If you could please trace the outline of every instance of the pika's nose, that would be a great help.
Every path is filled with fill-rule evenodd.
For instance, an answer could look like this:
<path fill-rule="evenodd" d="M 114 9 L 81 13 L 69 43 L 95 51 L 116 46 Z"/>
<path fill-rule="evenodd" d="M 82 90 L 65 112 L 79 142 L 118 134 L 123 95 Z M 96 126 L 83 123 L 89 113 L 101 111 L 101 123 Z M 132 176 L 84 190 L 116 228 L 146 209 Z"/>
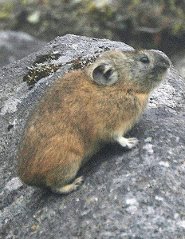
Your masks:
<path fill-rule="evenodd" d="M 156 59 L 155 64 L 156 62 L 156 67 L 161 70 L 165 70 L 164 71 L 166 70 L 170 67 L 171 63 L 168 57 L 164 54 L 160 53 L 156 53 Z"/>

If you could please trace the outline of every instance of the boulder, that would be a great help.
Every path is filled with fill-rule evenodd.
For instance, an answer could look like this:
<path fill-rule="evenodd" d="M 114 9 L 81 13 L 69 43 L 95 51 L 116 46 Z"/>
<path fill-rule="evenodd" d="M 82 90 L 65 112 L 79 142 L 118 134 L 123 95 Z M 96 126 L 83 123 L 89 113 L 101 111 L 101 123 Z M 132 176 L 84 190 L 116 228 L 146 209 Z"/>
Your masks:
<path fill-rule="evenodd" d="M 20 59 L 35 51 L 36 51 L 40 48 L 45 45 L 45 43 L 33 37 L 28 34 L 23 32 L 7 31 L 0 31 L 0 67 Z"/>
<path fill-rule="evenodd" d="M 181 52 L 177 52 L 177 53 L 173 58 L 173 60 L 175 67 L 178 71 L 181 76 L 185 79 L 185 50 L 181 49 L 183 50 Z"/>
<path fill-rule="evenodd" d="M 58 37 L 38 51 L 18 61 L 5 66 L 1 69 L 0 80 L 0 191 L 1 204 L 0 223 L 1 238 L 38 238 L 47 239 L 51 238 L 60 239 L 73 239 L 82 238 L 86 239 L 129 238 L 146 239 L 150 238 L 161 239 L 168 239 L 183 238 L 185 234 L 185 109 L 185 83 L 172 66 L 165 80 L 151 95 L 148 106 L 138 124 L 128 134 L 139 139 L 139 145 L 131 150 L 122 149 L 118 144 L 108 145 L 93 157 L 90 162 L 78 173 L 85 176 L 85 182 L 80 189 L 68 195 L 57 195 L 47 191 L 23 185 L 17 177 L 15 156 L 17 147 L 22 134 L 25 123 L 31 111 L 47 87 L 51 85 L 54 80 L 69 70 L 81 67 L 91 60 L 93 56 L 105 50 L 116 48 L 124 50 L 133 50 L 129 46 L 123 43 L 72 35 L 67 35 L 62 37 Z"/>

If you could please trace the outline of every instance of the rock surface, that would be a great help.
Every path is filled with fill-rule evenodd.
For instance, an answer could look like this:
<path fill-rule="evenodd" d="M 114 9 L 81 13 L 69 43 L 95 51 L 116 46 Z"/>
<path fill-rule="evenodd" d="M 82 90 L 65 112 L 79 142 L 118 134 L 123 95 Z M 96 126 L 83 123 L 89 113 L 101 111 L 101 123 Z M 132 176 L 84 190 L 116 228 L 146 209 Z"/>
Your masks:
<path fill-rule="evenodd" d="M 78 61 L 85 62 L 91 55 L 110 48 L 119 48 L 125 50 L 132 50 L 132 48 L 122 43 L 76 36 L 72 35 L 66 35 L 53 41 L 37 52 L 17 62 L 1 68 L 0 81 L 0 192 L 1 203 L 0 224 L 1 238 L 53 238 L 57 239 L 66 238 L 74 239 L 81 238 L 87 239 L 128 238 L 146 239 L 150 238 L 161 239 L 172 239 L 183 238 L 185 234 L 185 123 L 185 84 L 182 78 L 178 76 L 175 70 L 171 69 L 165 81 L 151 96 L 149 104 L 141 120 L 129 134 L 140 139 L 139 146 L 130 151 L 126 150 L 115 144 L 109 145 L 99 152 L 79 173 L 85 175 L 85 182 L 79 190 L 69 195 L 61 196 L 23 185 L 17 177 L 16 168 L 15 152 L 24 126 L 29 113 L 45 90 L 52 81 L 69 69 L 78 65 Z M 41 79 L 30 87 L 23 79 L 30 79 L 35 67 L 45 67 L 49 64 L 60 66 L 55 70 L 51 71 L 49 75 Z M 25 78 L 26 73 L 29 77 Z"/>
<path fill-rule="evenodd" d="M 44 45 L 45 45 L 45 43 L 33 37 L 26 33 L 21 32 L 7 31 L 0 31 L 0 67 L 13 62 L 20 59 L 33 52 L 36 51 Z"/>
<path fill-rule="evenodd" d="M 185 50 L 182 50 L 179 54 L 179 52 L 175 55 L 173 61 L 174 59 L 174 63 L 176 68 L 181 76 L 185 79 Z"/>

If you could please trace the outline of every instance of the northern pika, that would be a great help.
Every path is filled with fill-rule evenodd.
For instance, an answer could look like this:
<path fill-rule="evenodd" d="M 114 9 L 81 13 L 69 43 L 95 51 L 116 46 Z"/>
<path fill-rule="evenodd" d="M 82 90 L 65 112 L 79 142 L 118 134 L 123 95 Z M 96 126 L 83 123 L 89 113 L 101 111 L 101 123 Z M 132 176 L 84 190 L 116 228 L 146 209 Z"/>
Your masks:
<path fill-rule="evenodd" d="M 22 181 L 29 185 L 48 188 L 57 193 L 68 193 L 76 189 L 82 183 L 83 177 L 76 178 L 77 173 L 80 168 L 100 147 L 103 143 L 116 141 L 124 147 L 133 148 L 139 141 L 135 138 L 124 138 L 125 133 L 132 128 L 145 108 L 150 92 L 160 83 L 170 65 L 168 57 L 151 50 L 132 51 L 126 52 L 115 50 L 104 52 L 95 62 L 83 69 L 73 71 L 66 74 L 54 82 L 52 86 L 48 89 L 32 113 L 31 117 L 26 126 L 24 134 L 18 152 L 18 173 Z"/>

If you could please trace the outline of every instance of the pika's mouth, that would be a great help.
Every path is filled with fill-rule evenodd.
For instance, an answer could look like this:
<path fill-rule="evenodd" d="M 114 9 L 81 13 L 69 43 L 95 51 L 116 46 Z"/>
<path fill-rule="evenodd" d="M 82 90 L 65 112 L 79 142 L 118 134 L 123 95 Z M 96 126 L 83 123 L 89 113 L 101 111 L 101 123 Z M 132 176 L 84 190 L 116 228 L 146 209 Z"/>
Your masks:
<path fill-rule="evenodd" d="M 163 61 L 165 62 L 158 62 L 160 63 L 156 64 L 156 68 L 157 68 L 163 71 L 164 70 L 165 71 L 170 67 L 170 63 L 166 61 L 167 62 Z"/>

